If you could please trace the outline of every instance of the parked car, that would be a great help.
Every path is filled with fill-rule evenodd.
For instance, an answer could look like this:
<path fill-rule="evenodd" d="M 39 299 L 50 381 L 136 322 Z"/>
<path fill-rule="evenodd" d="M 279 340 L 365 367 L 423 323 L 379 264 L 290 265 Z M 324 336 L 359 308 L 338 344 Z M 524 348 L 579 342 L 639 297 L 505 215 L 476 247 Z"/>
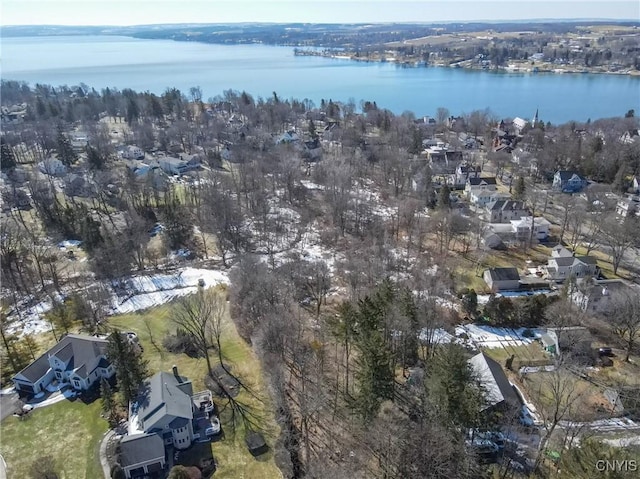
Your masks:
<path fill-rule="evenodd" d="M 601 356 L 612 357 L 616 355 L 613 352 L 611 347 L 602 347 L 598 349 L 598 353 L 600 357 Z"/>

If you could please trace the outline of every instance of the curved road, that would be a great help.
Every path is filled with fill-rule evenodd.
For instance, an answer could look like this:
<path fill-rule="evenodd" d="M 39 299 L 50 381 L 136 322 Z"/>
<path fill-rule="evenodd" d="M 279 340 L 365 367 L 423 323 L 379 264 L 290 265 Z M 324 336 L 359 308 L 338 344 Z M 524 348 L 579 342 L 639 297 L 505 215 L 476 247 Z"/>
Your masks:
<path fill-rule="evenodd" d="M 100 462 L 102 467 L 105 479 L 110 479 L 111 475 L 110 474 L 110 467 L 107 459 L 106 452 L 107 445 L 112 436 L 116 433 L 111 428 L 104 436 L 100 444 L 99 453 Z M 0 479 L 3 479 L 1 475 L 0 474 Z"/>

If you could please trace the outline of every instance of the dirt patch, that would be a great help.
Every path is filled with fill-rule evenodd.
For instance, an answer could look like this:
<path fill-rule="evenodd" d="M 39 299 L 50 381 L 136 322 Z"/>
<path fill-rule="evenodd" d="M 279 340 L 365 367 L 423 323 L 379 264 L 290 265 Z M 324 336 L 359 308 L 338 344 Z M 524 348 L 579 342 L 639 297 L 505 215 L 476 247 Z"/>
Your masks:
<path fill-rule="evenodd" d="M 233 397 L 237 397 L 240 391 L 241 386 L 239 381 L 230 373 L 232 370 L 231 366 L 225 364 L 224 367 L 221 365 L 214 366 L 211 376 L 206 376 L 204 380 L 206 387 L 219 397 L 226 397 L 227 394 Z"/>

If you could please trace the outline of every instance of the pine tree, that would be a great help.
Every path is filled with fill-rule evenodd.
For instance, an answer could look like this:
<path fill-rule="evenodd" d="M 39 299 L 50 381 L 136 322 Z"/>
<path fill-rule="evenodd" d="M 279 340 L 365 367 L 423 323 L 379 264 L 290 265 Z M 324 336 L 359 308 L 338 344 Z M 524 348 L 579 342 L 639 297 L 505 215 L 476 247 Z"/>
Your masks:
<path fill-rule="evenodd" d="M 143 359 L 141 354 L 135 346 L 125 339 L 122 333 L 118 330 L 114 330 L 109 338 L 108 353 L 109 358 L 116 370 L 118 385 L 124 404 L 127 404 L 136 397 L 138 391 L 143 381 L 148 375 L 147 368 L 149 363 Z"/>
<path fill-rule="evenodd" d="M 74 151 L 70 141 L 67 135 L 65 134 L 61 125 L 58 126 L 57 141 L 57 150 L 58 158 L 61 162 L 67 166 L 69 166 L 76 162 L 78 159 L 76 152 Z"/>
<path fill-rule="evenodd" d="M 113 391 L 109 383 L 106 378 L 102 377 L 101 380 L 101 388 L 102 408 L 103 412 L 107 417 L 108 422 L 113 428 L 117 423 L 117 405 L 113 395 Z"/>
<path fill-rule="evenodd" d="M 440 190 L 440 192 L 438 202 L 438 208 L 443 209 L 449 209 L 450 207 L 450 201 L 451 203 L 450 196 L 451 192 L 449 187 L 447 185 L 443 185 Z"/>
<path fill-rule="evenodd" d="M 525 190 L 526 188 L 525 181 L 523 176 L 519 176 L 514 187 L 514 191 L 513 194 L 514 198 L 518 200 L 522 200 L 524 197 Z"/>
<path fill-rule="evenodd" d="M 0 140 L 0 169 L 7 170 L 16 167 L 16 161 L 15 156 L 12 149 L 6 142 L 4 136 Z"/>
<path fill-rule="evenodd" d="M 312 140 L 316 140 L 318 137 L 318 136 L 315 125 L 312 119 L 309 120 L 308 128 L 309 134 Z"/>

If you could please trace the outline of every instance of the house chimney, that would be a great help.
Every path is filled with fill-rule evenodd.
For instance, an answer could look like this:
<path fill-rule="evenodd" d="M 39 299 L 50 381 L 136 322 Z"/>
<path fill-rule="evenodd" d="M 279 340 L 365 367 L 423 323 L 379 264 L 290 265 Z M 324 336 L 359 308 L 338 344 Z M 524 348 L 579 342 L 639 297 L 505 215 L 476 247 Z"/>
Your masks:
<path fill-rule="evenodd" d="M 178 372 L 178 368 L 177 365 L 173 365 L 172 369 L 173 371 L 173 373 L 178 382 L 178 383 L 182 383 L 182 380 Z"/>

